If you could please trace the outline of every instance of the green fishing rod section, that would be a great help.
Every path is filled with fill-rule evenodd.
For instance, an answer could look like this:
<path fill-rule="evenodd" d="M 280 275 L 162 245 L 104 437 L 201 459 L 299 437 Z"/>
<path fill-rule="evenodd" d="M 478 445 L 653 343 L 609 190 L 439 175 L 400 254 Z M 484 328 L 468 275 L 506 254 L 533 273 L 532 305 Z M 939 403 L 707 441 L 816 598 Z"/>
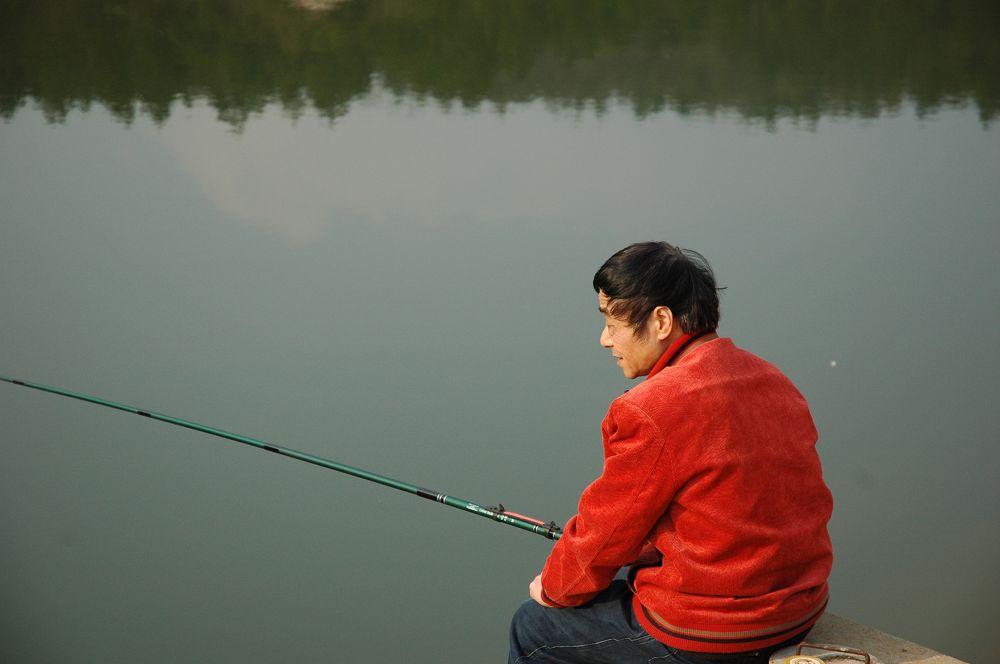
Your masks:
<path fill-rule="evenodd" d="M 548 523 L 506 510 L 503 505 L 485 507 L 472 502 L 318 456 L 250 437 L 241 435 L 176 417 L 59 388 L 38 384 L 33 382 L 0 376 L 1 381 L 135 414 L 151 419 L 183 427 L 233 441 L 366 480 L 405 492 L 555 540 L 561 536 L 563 530 L 553 522 Z"/>

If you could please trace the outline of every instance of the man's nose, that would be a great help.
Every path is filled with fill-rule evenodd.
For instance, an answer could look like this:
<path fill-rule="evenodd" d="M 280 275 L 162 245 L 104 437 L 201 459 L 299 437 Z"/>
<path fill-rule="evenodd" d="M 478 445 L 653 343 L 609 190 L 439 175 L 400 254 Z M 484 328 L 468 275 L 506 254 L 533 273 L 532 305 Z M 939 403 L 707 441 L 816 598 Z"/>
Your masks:
<path fill-rule="evenodd" d="M 611 348 L 613 344 L 610 333 L 607 326 L 605 325 L 602 330 L 600 337 L 600 345 L 606 348 Z"/>

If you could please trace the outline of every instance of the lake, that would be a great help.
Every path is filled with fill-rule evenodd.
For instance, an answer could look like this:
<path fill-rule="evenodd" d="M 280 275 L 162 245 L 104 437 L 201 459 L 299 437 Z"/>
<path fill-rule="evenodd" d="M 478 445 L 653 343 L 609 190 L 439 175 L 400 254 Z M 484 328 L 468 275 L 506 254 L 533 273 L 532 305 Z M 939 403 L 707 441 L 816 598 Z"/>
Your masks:
<path fill-rule="evenodd" d="M 1000 561 L 1000 356 L 995 339 L 1000 317 L 1000 11 L 992 2 L 462 2 L 221 0 L 30 2 L 0 2 L 0 374 L 83 392 L 256 437 L 472 500 L 564 523 L 601 466 L 599 425 L 609 402 L 630 386 L 598 341 L 602 324 L 590 278 L 609 254 L 634 241 L 663 240 L 704 253 L 724 287 L 720 333 L 783 368 L 808 399 L 819 431 L 825 478 L 836 497 L 831 611 L 973 662 L 991 661 Z M 0 659 L 6 662 L 491 662 L 505 658 L 508 621 L 551 547 L 550 541 L 389 489 L 180 428 L 3 383 L 0 387 L 0 529 Z"/>

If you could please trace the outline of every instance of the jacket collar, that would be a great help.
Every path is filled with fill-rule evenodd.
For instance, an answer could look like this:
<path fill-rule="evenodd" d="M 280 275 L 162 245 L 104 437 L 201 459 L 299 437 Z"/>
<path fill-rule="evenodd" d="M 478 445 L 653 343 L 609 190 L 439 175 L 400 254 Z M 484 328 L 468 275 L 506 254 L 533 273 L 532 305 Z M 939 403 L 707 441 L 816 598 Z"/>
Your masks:
<path fill-rule="evenodd" d="M 712 330 L 706 330 L 701 332 L 682 335 L 673 342 L 659 359 L 647 375 L 646 380 L 651 378 L 673 362 L 678 356 L 696 340 L 714 331 Z"/>

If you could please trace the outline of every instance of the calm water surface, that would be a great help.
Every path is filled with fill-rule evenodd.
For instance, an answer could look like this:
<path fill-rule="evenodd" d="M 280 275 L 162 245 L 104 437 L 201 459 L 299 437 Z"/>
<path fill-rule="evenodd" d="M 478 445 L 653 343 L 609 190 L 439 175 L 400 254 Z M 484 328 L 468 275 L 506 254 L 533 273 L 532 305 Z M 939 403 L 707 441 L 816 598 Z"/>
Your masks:
<path fill-rule="evenodd" d="M 664 239 L 705 253 L 724 286 L 722 333 L 780 366 L 811 400 L 827 479 L 836 498 L 832 611 L 980 663 L 996 658 L 985 636 L 999 618 L 1000 494 L 998 309 L 1000 20 L 991 2 L 658 4 L 374 2 L 50 2 L 0 4 L 0 374 L 66 387 L 255 436 L 471 499 L 565 522 L 582 488 L 600 472 L 599 424 L 609 401 L 629 386 L 597 340 L 601 325 L 589 279 L 608 254 L 635 240 Z M 7 662 L 492 662 L 505 658 L 507 622 L 551 546 L 546 540 L 366 483 L 179 428 L 4 384 L 0 386 L 0 660 Z"/>

